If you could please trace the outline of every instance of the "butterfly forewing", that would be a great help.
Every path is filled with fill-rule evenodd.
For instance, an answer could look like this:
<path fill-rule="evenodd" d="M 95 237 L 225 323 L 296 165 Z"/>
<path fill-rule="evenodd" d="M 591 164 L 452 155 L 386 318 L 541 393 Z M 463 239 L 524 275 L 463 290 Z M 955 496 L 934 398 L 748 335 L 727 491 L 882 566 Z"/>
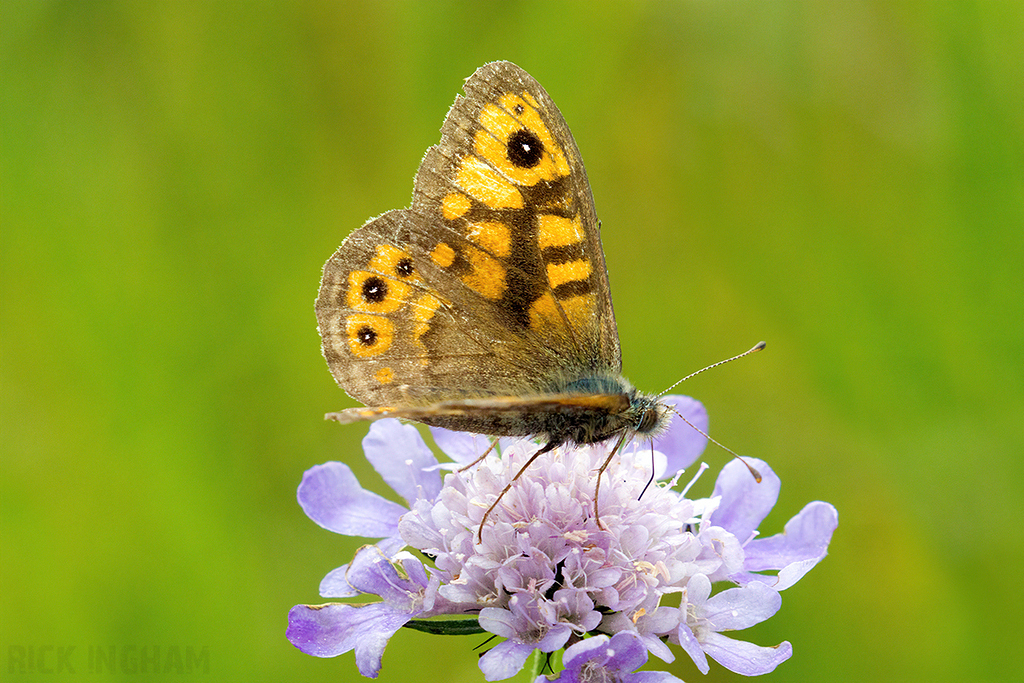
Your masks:
<path fill-rule="evenodd" d="M 501 62 L 483 66 L 466 82 L 466 96 L 457 98 L 444 124 L 440 143 L 429 150 L 417 176 L 413 209 L 439 220 L 444 228 L 426 236 L 437 240 L 453 234 L 462 239 L 453 268 L 464 268 L 462 291 L 472 309 L 474 296 L 485 298 L 491 313 L 522 339 L 524 353 L 533 345 L 552 350 L 559 364 L 620 371 L 619 347 L 592 197 L 579 151 L 562 116 L 543 88 L 519 67 Z M 443 245 L 441 256 L 449 254 Z"/>

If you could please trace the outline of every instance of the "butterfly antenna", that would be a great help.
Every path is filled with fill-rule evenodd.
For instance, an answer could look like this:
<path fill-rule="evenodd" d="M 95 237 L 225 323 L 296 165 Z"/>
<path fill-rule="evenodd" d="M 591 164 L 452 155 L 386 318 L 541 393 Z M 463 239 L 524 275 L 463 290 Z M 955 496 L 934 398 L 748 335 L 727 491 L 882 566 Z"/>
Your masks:
<path fill-rule="evenodd" d="M 670 409 L 692 428 L 720 448 L 731 454 L 737 459 L 744 464 L 757 483 L 761 483 L 762 477 L 758 470 L 753 467 L 741 456 L 731 449 L 725 446 L 709 435 L 691 422 L 674 408 L 669 406 Z M 751 351 L 758 350 L 757 347 Z"/>
<path fill-rule="evenodd" d="M 759 342 L 752 348 L 744 351 L 738 355 L 715 362 L 706 368 L 702 368 L 695 373 L 691 373 L 661 393 L 657 394 L 660 397 L 668 393 L 687 380 L 700 374 L 700 373 L 707 372 L 713 368 L 717 368 L 735 360 L 738 360 L 745 355 L 749 355 L 752 353 L 756 353 L 768 345 L 768 342 Z"/>

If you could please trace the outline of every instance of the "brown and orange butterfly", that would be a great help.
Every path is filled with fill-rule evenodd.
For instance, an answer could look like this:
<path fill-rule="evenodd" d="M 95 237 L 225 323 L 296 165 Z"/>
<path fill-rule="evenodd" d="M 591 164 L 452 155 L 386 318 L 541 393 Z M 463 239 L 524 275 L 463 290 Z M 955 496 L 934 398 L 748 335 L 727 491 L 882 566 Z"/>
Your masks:
<path fill-rule="evenodd" d="M 478 69 L 465 83 L 465 97 L 457 97 L 442 126 L 440 143 L 428 149 L 416 175 L 411 207 L 384 213 L 353 232 L 325 265 L 316 308 L 323 351 L 333 376 L 349 395 L 368 406 L 326 415 L 342 423 L 396 417 L 451 429 L 500 436 L 532 436 L 545 441 L 536 456 L 563 444 L 587 444 L 655 433 L 667 423 L 670 407 L 636 390 L 621 374 L 620 348 L 593 199 L 580 153 L 567 124 L 546 91 L 526 72 L 510 62 L 493 62 Z"/>

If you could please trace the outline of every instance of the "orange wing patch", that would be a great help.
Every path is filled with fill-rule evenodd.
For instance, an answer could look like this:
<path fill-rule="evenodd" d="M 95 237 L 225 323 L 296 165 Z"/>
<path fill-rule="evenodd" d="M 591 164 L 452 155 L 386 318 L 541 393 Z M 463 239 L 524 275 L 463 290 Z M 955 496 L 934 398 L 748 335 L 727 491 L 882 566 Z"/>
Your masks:
<path fill-rule="evenodd" d="M 447 220 L 454 220 L 463 216 L 468 212 L 472 205 L 471 199 L 462 193 L 457 193 L 453 192 L 446 195 L 442 201 L 442 215 Z"/>
<path fill-rule="evenodd" d="M 420 296 L 411 303 L 412 318 L 415 322 L 413 326 L 413 342 L 421 348 L 420 364 L 426 367 L 430 363 L 428 351 L 421 338 L 430 330 L 430 321 L 434 316 L 437 310 L 442 305 L 442 301 L 434 295 L 428 293 Z"/>
<path fill-rule="evenodd" d="M 437 245 L 431 253 L 431 258 L 440 268 L 447 268 L 451 266 L 455 259 L 455 252 L 451 246 L 443 242 Z"/>
<path fill-rule="evenodd" d="M 573 218 L 567 218 L 555 215 L 541 214 L 538 220 L 538 245 L 541 250 L 552 247 L 558 247 L 569 246 L 581 243 L 584 239 L 584 231 L 578 215 Z"/>
<path fill-rule="evenodd" d="M 385 353 L 391 346 L 394 340 L 394 324 L 386 318 L 367 314 L 353 314 L 346 319 L 345 335 L 351 352 L 354 356 L 361 358 L 371 358 Z"/>
<path fill-rule="evenodd" d="M 467 238 L 485 250 L 496 256 L 504 258 L 508 256 L 511 250 L 511 238 L 510 229 L 507 224 L 497 221 L 483 221 L 469 224 Z"/>
<path fill-rule="evenodd" d="M 576 327 L 582 327 L 592 324 L 594 313 L 596 306 L 596 301 L 593 294 L 582 294 L 559 300 L 559 302 L 566 316 L 572 325 Z"/>
<path fill-rule="evenodd" d="M 550 287 L 554 290 L 561 285 L 577 281 L 586 281 L 590 276 L 592 271 L 591 262 L 585 260 L 576 260 L 563 263 L 547 263 L 547 275 Z"/>
<path fill-rule="evenodd" d="M 394 312 L 406 302 L 411 292 L 411 286 L 400 281 L 382 276 L 375 272 L 363 271 L 352 271 L 349 275 L 346 302 L 350 309 L 371 313 L 382 314 Z"/>
<path fill-rule="evenodd" d="M 529 101 L 509 92 L 500 99 L 499 106 L 491 104 L 484 107 L 479 115 L 479 122 L 484 130 L 478 132 L 474 139 L 476 153 L 507 178 L 519 184 L 531 187 L 542 181 L 552 181 L 570 174 L 570 169 L 564 153 L 542 120 L 532 97 Z M 510 139 L 525 128 L 533 133 L 542 145 L 543 152 L 536 164 L 526 167 L 515 164 L 509 157 L 508 151 Z"/>
<path fill-rule="evenodd" d="M 377 247 L 375 256 L 368 264 L 369 269 L 393 276 L 405 281 L 418 283 L 423 282 L 415 270 L 410 254 L 398 248 L 388 244 L 382 244 Z M 402 290 L 403 296 L 407 294 L 407 290 Z M 392 296 L 398 296 L 397 292 Z"/>
<path fill-rule="evenodd" d="M 466 285 L 483 296 L 492 299 L 499 299 L 506 290 L 506 270 L 502 263 L 482 250 L 472 247 L 467 247 L 464 256 L 473 269 L 461 278 Z"/>
<path fill-rule="evenodd" d="M 456 173 L 455 184 L 469 195 L 491 209 L 508 208 L 516 209 L 523 208 L 524 202 L 522 195 L 516 187 L 483 161 L 476 157 L 467 155 L 461 161 L 461 165 Z"/>

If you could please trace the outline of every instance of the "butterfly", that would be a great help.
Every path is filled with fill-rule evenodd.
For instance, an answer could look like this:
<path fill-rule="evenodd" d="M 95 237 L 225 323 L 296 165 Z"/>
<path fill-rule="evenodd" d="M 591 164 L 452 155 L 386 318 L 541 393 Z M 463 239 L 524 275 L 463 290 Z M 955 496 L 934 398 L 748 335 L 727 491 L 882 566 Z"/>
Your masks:
<path fill-rule="evenodd" d="M 326 264 L 315 308 L 325 358 L 336 381 L 353 398 L 367 405 L 326 415 L 342 423 L 395 417 L 451 429 L 498 436 L 530 436 L 544 442 L 536 456 L 565 444 L 591 444 L 617 438 L 615 451 L 628 437 L 654 435 L 667 425 L 671 408 L 656 397 L 639 392 L 621 375 L 621 352 L 592 193 L 577 145 L 562 115 L 544 88 L 524 70 L 508 61 L 485 64 L 464 82 L 465 96 L 457 96 L 441 128 L 441 141 L 427 150 L 416 174 L 411 207 L 381 214 L 350 234 Z"/>

